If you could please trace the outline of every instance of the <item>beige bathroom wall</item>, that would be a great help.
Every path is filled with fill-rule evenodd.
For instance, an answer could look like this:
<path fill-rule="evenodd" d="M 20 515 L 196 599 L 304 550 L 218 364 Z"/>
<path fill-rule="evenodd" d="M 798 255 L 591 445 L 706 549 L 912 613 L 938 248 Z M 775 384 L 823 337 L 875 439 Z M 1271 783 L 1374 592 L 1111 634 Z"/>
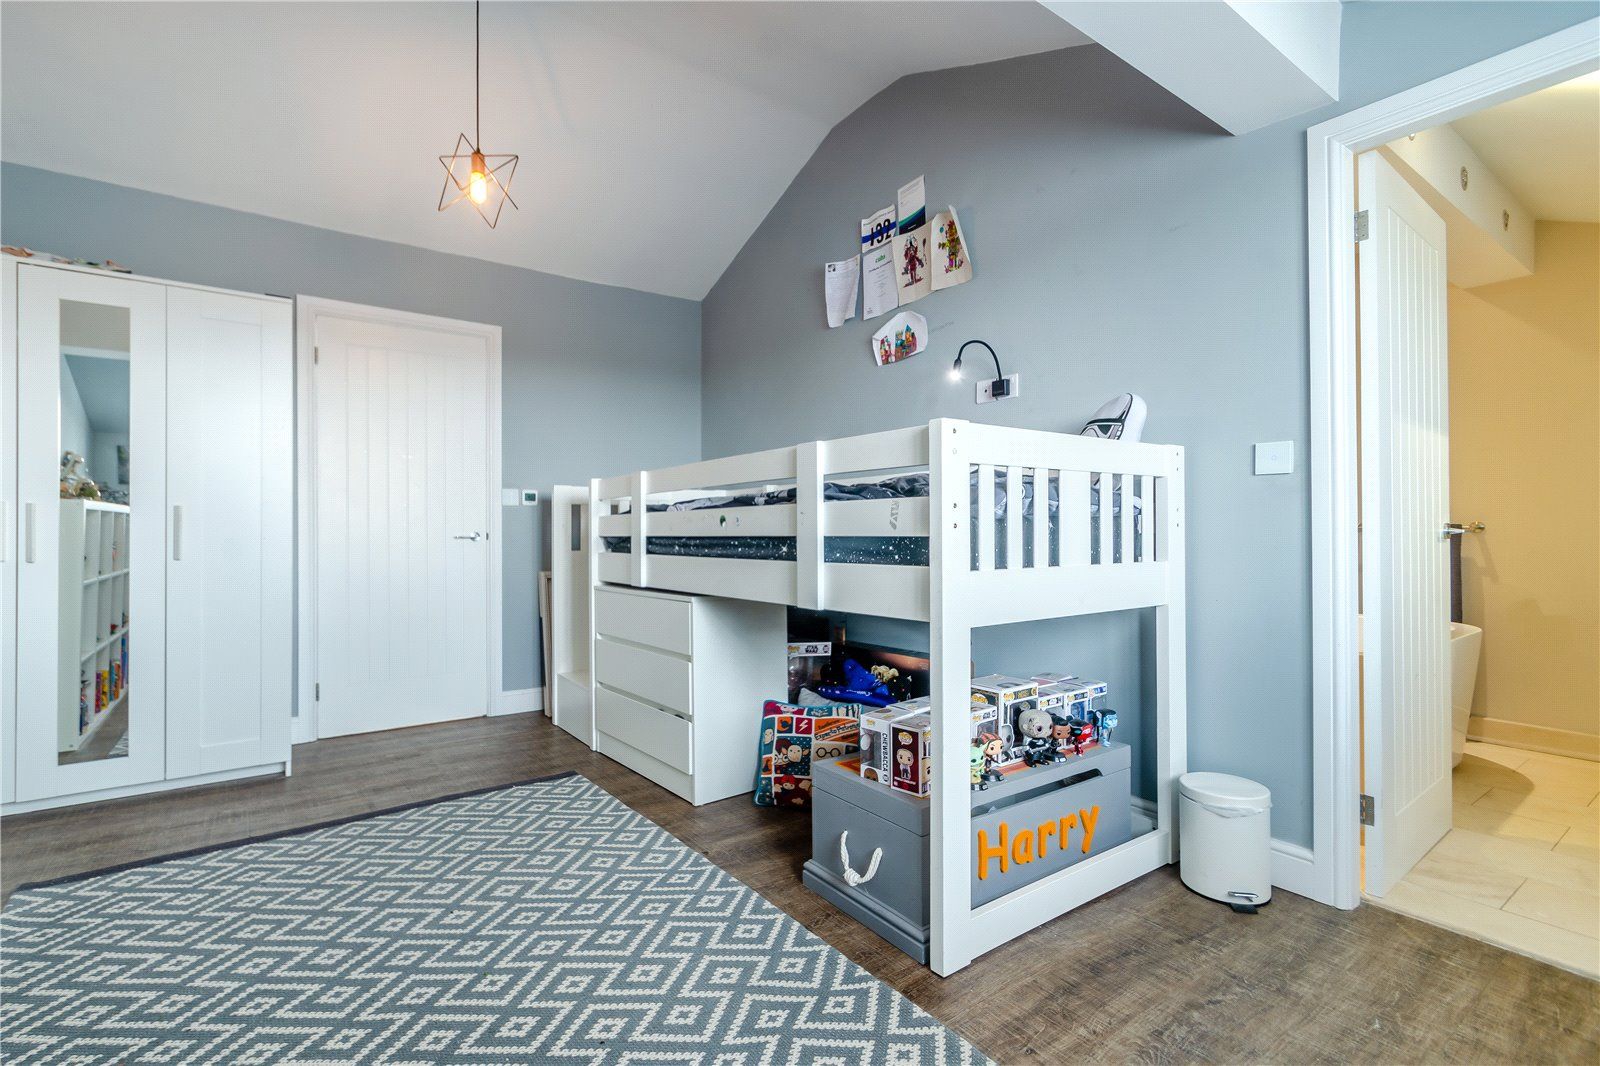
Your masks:
<path fill-rule="evenodd" d="M 1475 288 L 1449 290 L 1451 511 L 1454 522 L 1485 521 L 1488 531 L 1466 537 L 1463 549 L 1464 620 L 1485 630 L 1473 708 L 1475 733 L 1505 732 L 1515 722 L 1550 745 L 1553 731 L 1592 735 L 1600 731 L 1600 226 L 1588 223 L 1538 222 L 1536 270 L 1532 276 Z"/>

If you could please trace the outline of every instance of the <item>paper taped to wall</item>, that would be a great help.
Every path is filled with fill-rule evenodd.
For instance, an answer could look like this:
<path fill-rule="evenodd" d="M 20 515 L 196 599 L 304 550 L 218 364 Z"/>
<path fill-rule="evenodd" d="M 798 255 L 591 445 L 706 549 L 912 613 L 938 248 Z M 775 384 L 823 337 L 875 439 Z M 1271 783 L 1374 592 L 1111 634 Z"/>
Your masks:
<path fill-rule="evenodd" d="M 861 251 L 864 253 L 889 243 L 896 231 L 895 207 L 890 205 L 861 220 Z"/>
<path fill-rule="evenodd" d="M 920 176 L 899 189 L 897 197 L 898 222 L 897 234 L 905 234 L 923 225 L 926 219 L 924 176 Z"/>
<path fill-rule="evenodd" d="M 872 319 L 895 309 L 898 305 L 898 298 L 893 244 L 885 243 L 862 255 L 863 292 L 862 313 L 863 320 Z"/>
<path fill-rule="evenodd" d="M 874 358 L 879 366 L 906 359 L 925 350 L 929 333 L 926 318 L 914 312 L 902 312 L 890 320 L 873 338 Z"/>
<path fill-rule="evenodd" d="M 955 209 L 950 206 L 934 216 L 932 224 L 933 239 L 937 252 L 934 256 L 934 265 L 932 275 L 932 289 L 940 290 L 970 281 L 972 276 L 972 266 L 969 248 L 962 233 Z"/>
<path fill-rule="evenodd" d="M 894 260 L 897 266 L 897 285 L 898 303 L 903 306 L 931 293 L 931 273 L 929 263 L 930 227 L 925 224 L 908 233 L 894 237 Z"/>
<path fill-rule="evenodd" d="M 846 320 L 854 318 L 857 293 L 859 288 L 860 261 L 854 257 L 848 260 L 826 263 L 825 268 L 825 298 L 828 328 L 837 328 Z"/>

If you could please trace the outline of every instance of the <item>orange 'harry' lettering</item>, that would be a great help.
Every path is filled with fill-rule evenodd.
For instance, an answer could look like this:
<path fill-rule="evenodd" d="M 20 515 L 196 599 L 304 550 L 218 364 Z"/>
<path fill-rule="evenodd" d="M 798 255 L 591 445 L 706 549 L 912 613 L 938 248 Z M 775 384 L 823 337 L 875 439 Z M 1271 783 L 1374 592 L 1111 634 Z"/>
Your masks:
<path fill-rule="evenodd" d="M 1011 849 L 1011 859 L 1018 864 L 1026 864 L 1032 862 L 1035 857 L 1035 836 L 1033 830 L 1025 828 L 1017 832 L 1012 842 Z"/>
<path fill-rule="evenodd" d="M 1080 809 L 1079 813 L 1084 831 L 1084 837 L 1082 845 L 1082 853 L 1088 853 L 1091 847 L 1100 808 L 1096 805 L 1087 810 Z"/>
<path fill-rule="evenodd" d="M 1038 857 L 1042 859 L 1047 855 L 1046 839 L 1055 836 L 1057 832 L 1057 824 L 1054 820 L 1040 825 L 1037 830 L 1038 840 Z"/>
<path fill-rule="evenodd" d="M 985 830 L 979 830 L 977 836 L 977 856 L 978 868 L 977 875 L 980 880 L 986 879 L 988 860 L 998 858 L 1000 874 L 1005 874 L 1008 869 L 1008 858 L 1007 843 L 1008 825 L 1002 821 L 998 828 L 998 846 L 990 848 Z"/>

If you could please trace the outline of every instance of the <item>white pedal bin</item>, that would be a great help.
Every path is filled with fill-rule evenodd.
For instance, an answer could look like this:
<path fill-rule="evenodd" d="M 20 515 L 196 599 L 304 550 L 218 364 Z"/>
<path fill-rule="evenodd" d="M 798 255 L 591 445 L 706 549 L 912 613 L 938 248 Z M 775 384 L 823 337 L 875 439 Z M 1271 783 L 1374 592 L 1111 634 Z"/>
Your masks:
<path fill-rule="evenodd" d="M 1180 872 L 1183 883 L 1200 894 L 1240 908 L 1267 903 L 1271 896 L 1270 865 L 1270 791 L 1261 784 L 1235 776 L 1207 771 L 1182 774 L 1178 782 L 1179 802 Z"/>

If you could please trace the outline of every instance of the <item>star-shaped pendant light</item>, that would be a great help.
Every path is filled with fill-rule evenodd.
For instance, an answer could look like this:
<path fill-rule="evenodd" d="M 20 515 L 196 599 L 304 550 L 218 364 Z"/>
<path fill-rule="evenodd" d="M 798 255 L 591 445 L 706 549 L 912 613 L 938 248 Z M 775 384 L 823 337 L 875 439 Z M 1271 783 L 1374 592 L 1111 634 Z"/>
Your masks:
<path fill-rule="evenodd" d="M 508 192 L 520 158 L 515 154 L 486 154 L 481 149 L 481 4 L 475 1 L 475 137 L 470 140 L 464 132 L 459 135 L 453 154 L 438 157 L 447 174 L 438 207 L 441 212 L 462 201 L 470 203 L 488 225 L 495 228 L 505 205 L 518 206 Z"/>

